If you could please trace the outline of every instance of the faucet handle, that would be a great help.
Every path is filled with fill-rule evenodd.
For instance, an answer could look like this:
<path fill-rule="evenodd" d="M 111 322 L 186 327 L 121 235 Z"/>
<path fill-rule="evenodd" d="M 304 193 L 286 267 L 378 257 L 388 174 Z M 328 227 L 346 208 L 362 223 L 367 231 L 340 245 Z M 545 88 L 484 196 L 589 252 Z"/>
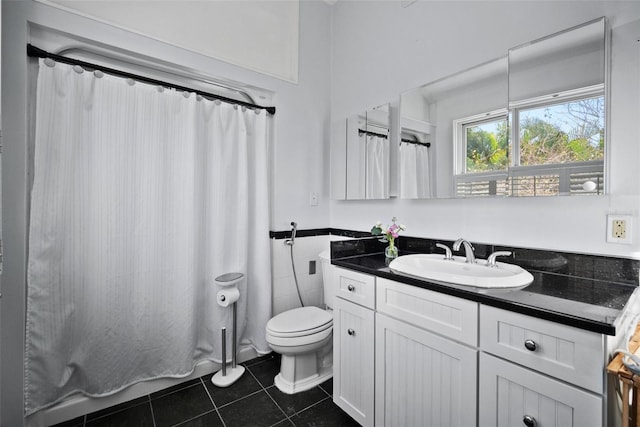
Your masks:
<path fill-rule="evenodd" d="M 511 256 L 513 252 L 509 251 L 497 251 L 493 253 L 488 256 L 487 261 L 487 266 L 492 267 L 497 267 L 496 260 L 497 256 Z"/>
<path fill-rule="evenodd" d="M 436 247 L 440 248 L 445 250 L 445 260 L 453 260 L 452 254 L 452 250 L 449 247 L 445 245 L 440 243 L 436 243 Z"/>

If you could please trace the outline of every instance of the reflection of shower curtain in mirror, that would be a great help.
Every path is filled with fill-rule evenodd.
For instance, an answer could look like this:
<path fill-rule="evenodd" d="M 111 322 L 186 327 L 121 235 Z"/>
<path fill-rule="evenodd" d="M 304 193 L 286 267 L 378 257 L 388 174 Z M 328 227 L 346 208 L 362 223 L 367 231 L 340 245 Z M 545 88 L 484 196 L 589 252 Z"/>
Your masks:
<path fill-rule="evenodd" d="M 389 139 L 374 135 L 367 135 L 363 134 L 360 138 L 365 140 L 364 145 L 366 148 L 365 194 L 367 199 L 381 199 L 389 197 L 389 169 L 390 165 L 389 156 Z"/>
<path fill-rule="evenodd" d="M 430 183 L 429 150 L 426 145 L 407 143 L 402 143 L 399 150 L 400 156 L 400 197 L 408 199 L 426 198 L 430 197 Z"/>
<path fill-rule="evenodd" d="M 77 391 L 93 396 L 108 395 L 145 379 L 186 376 L 198 361 L 208 359 L 220 361 L 220 326 L 231 327 L 231 311 L 217 306 L 215 277 L 228 272 L 243 272 L 246 279 L 239 285 L 238 336 L 261 352 L 269 351 L 264 330 L 271 313 L 270 256 L 268 206 L 268 152 L 270 119 L 264 110 L 254 111 L 140 83 L 129 85 L 124 78 L 74 71 L 73 67 L 59 63 L 49 68 L 41 59 L 38 72 L 33 186 L 30 215 L 25 380 L 25 409 L 29 414 Z"/>

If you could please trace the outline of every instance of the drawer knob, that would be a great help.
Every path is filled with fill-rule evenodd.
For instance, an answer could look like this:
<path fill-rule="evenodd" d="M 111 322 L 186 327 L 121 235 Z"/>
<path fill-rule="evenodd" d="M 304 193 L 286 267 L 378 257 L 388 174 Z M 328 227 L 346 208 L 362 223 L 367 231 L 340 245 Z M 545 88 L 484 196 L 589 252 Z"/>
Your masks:
<path fill-rule="evenodd" d="M 353 336 L 355 335 L 355 330 L 354 330 L 351 328 L 350 327 L 347 331 L 348 335 Z"/>
<path fill-rule="evenodd" d="M 351 284 L 350 283 L 347 287 L 348 291 L 353 292 L 355 290 L 355 286 Z"/>
<path fill-rule="evenodd" d="M 529 415 L 525 415 L 523 418 L 523 424 L 528 427 L 535 427 L 537 424 L 535 418 Z"/>
<path fill-rule="evenodd" d="M 537 350 L 537 345 L 534 340 L 528 339 L 526 341 L 525 339 L 524 345 L 527 350 L 532 351 L 532 352 Z"/>

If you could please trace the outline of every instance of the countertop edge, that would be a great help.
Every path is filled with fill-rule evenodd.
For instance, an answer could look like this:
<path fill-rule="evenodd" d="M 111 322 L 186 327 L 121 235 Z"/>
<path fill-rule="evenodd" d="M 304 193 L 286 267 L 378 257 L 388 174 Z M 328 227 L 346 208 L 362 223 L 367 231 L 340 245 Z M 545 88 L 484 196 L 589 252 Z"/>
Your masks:
<path fill-rule="evenodd" d="M 331 259 L 331 264 L 337 266 L 406 284 L 481 303 L 490 306 L 558 323 L 588 331 L 611 336 L 616 336 L 616 321 L 611 324 L 583 318 L 555 311 L 495 298 L 487 294 L 469 291 L 444 284 L 381 271 L 351 263 L 346 259 Z M 618 318 L 623 312 L 618 309 Z"/>

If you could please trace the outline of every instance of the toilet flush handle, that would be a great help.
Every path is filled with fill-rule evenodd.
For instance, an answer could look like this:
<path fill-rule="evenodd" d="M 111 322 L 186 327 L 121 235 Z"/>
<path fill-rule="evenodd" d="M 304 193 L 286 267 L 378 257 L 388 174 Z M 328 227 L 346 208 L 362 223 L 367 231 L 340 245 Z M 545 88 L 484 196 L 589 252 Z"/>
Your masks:
<path fill-rule="evenodd" d="M 353 292 L 355 290 L 355 286 L 351 284 L 350 283 L 347 287 L 347 288 L 349 292 Z"/>
<path fill-rule="evenodd" d="M 348 335 L 353 336 L 355 335 L 355 330 L 351 328 L 350 327 L 347 331 Z"/>

